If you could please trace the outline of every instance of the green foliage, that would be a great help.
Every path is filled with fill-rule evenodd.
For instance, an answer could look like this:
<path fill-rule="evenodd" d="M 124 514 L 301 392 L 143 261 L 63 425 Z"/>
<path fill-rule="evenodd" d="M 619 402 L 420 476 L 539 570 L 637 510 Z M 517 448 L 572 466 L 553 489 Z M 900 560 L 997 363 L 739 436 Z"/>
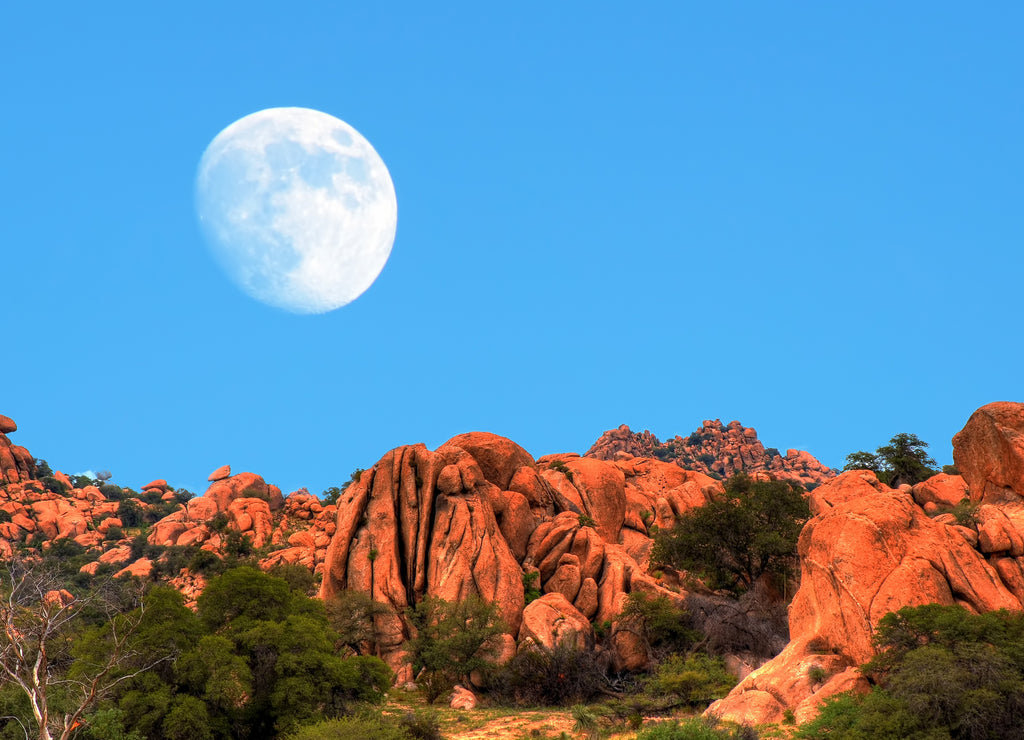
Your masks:
<path fill-rule="evenodd" d="M 485 669 L 490 666 L 491 658 L 484 646 L 491 639 L 503 633 L 506 628 L 500 617 L 497 606 L 474 594 L 458 602 L 450 602 L 431 596 L 426 597 L 408 612 L 408 617 L 416 632 L 416 637 L 407 644 L 415 671 L 424 670 L 427 681 L 417 679 L 425 686 L 428 702 L 432 703 L 459 680 L 466 680 L 473 671 Z"/>
<path fill-rule="evenodd" d="M 842 695 L 831 700 L 816 719 L 802 728 L 796 737 L 806 740 L 822 738 L 895 740 L 905 738 L 944 738 L 972 740 L 1022 740 L 1024 727 L 1018 719 L 1024 715 L 1024 615 L 1002 611 L 975 615 L 960 607 L 931 604 L 890 613 L 881 619 L 874 638 L 880 653 L 863 668 L 878 685 L 868 696 Z"/>
<path fill-rule="evenodd" d="M 312 596 L 316 585 L 316 579 L 313 573 L 305 566 L 295 563 L 279 563 L 271 568 L 268 572 L 271 576 L 284 580 L 292 591 L 307 596 Z"/>
<path fill-rule="evenodd" d="M 337 635 L 337 644 L 357 654 L 363 654 L 372 650 L 377 638 L 375 623 L 377 617 L 392 613 L 392 609 L 387 605 L 374 601 L 369 594 L 353 590 L 344 590 L 325 602 L 326 615 L 330 625 Z"/>
<path fill-rule="evenodd" d="M 397 717 L 396 721 L 398 725 L 413 740 L 443 740 L 440 728 L 438 712 L 429 708 L 421 708 L 405 712 Z"/>
<path fill-rule="evenodd" d="M 323 721 L 302 727 L 287 736 L 288 740 L 413 740 L 407 731 L 383 717 L 345 717 L 345 718 Z"/>
<path fill-rule="evenodd" d="M 585 527 L 596 528 L 596 523 L 594 519 L 587 514 L 582 513 L 578 515 L 578 527 Z"/>
<path fill-rule="evenodd" d="M 565 462 L 561 460 L 555 460 L 548 464 L 549 469 L 562 473 L 570 482 L 574 482 L 573 471 L 567 466 Z"/>
<path fill-rule="evenodd" d="M 636 740 L 757 740 L 758 735 L 751 727 L 743 726 L 727 725 L 713 718 L 693 718 L 685 720 L 675 720 L 654 724 L 637 734 Z"/>
<path fill-rule="evenodd" d="M 70 491 L 67 485 L 50 474 L 39 479 L 46 490 L 59 495 L 65 495 Z"/>
<path fill-rule="evenodd" d="M 688 652 L 701 638 L 701 634 L 693 628 L 689 615 L 684 608 L 676 605 L 665 595 L 656 595 L 634 590 L 627 598 L 619 619 L 639 626 L 641 635 L 656 654 Z"/>
<path fill-rule="evenodd" d="M 114 541 L 122 539 L 124 536 L 124 532 L 121 526 L 112 525 L 107 528 L 104 538 L 107 541 Z"/>
<path fill-rule="evenodd" d="M 321 501 L 323 505 L 336 505 L 342 492 L 342 488 L 336 487 L 331 487 L 323 491 L 321 495 Z"/>
<path fill-rule="evenodd" d="M 899 433 L 892 437 L 888 444 L 878 448 L 874 454 L 863 451 L 854 452 L 847 456 L 844 470 L 866 469 L 874 471 L 881 481 L 893 487 L 903 484 L 916 484 L 934 475 L 936 463 L 925 450 L 929 445 L 913 434 Z"/>
<path fill-rule="evenodd" d="M 812 665 L 807 670 L 807 675 L 812 684 L 820 684 L 824 683 L 828 676 L 827 672 L 821 665 Z"/>
<path fill-rule="evenodd" d="M 522 581 L 524 588 L 525 603 L 528 604 L 540 597 L 542 594 L 539 585 L 539 581 L 540 575 L 539 571 L 525 571 L 522 577 Z"/>
<path fill-rule="evenodd" d="M 12 515 L 6 510 L 0 509 L 0 523 L 8 523 L 12 521 Z"/>
<path fill-rule="evenodd" d="M 107 500 L 114 501 L 120 501 L 125 497 L 121 487 L 113 484 L 104 484 L 99 487 L 100 491 Z"/>
<path fill-rule="evenodd" d="M 673 655 L 664 660 L 657 668 L 655 673 L 646 683 L 646 691 L 652 696 L 672 698 L 677 705 L 692 707 L 706 706 L 716 699 L 724 697 L 735 685 L 737 681 L 726 671 L 723 660 L 700 653 L 696 653 L 688 656 Z"/>
<path fill-rule="evenodd" d="M 168 588 L 154 588 L 149 596 L 141 634 L 145 644 L 157 649 L 173 649 L 178 659 L 123 685 L 114 702 L 128 716 L 131 730 L 151 740 L 177 740 L 183 738 L 262 740 L 289 734 L 308 722 L 341 717 L 361 702 L 381 702 L 392 679 L 391 671 L 377 657 L 339 657 L 336 652 L 337 637 L 331 629 L 322 603 L 306 596 L 287 581 L 249 567 L 237 567 L 209 580 L 194 613 L 184 607 L 180 594 Z"/>
<path fill-rule="evenodd" d="M 270 495 L 266 489 L 256 486 L 251 486 L 244 489 L 239 496 L 241 498 L 255 498 L 269 503 L 270 499 Z"/>
<path fill-rule="evenodd" d="M 503 703 L 525 706 L 566 706 L 586 701 L 597 695 L 606 683 L 605 671 L 599 665 L 595 651 L 579 648 L 568 639 L 551 648 L 538 645 L 519 652 L 503 665 L 493 670 L 489 683 L 490 694 L 494 699 Z"/>
<path fill-rule="evenodd" d="M 144 513 L 138 502 L 132 499 L 120 500 L 117 511 L 117 516 L 125 527 L 138 527 L 144 522 Z"/>
<path fill-rule="evenodd" d="M 95 485 L 96 481 L 88 476 L 82 475 L 73 475 L 68 477 L 71 481 L 73 488 L 80 489 L 90 486 Z"/>
<path fill-rule="evenodd" d="M 52 476 L 53 472 L 46 460 L 39 458 L 34 458 L 34 466 L 33 477 L 37 480 L 41 480 L 44 478 Z"/>
<path fill-rule="evenodd" d="M 737 592 L 745 591 L 763 574 L 787 575 L 796 562 L 796 546 L 800 530 L 811 514 L 802 489 L 789 481 L 755 481 L 740 472 L 727 480 L 725 496 L 685 512 L 671 530 L 662 530 L 654 534 L 653 561 L 686 570 L 701 577 L 711 588 L 724 588 Z"/>

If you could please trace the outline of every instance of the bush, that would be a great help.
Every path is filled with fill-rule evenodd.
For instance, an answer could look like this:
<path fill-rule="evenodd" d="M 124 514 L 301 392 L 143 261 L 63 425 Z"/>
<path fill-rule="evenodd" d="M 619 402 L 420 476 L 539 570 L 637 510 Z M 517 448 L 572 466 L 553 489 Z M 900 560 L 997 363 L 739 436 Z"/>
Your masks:
<path fill-rule="evenodd" d="M 539 579 L 540 575 L 539 571 L 524 571 L 522 578 L 524 589 L 525 604 L 528 604 L 540 597 L 542 593 L 539 587 Z"/>
<path fill-rule="evenodd" d="M 377 637 L 374 621 L 375 617 L 393 612 L 388 605 L 374 601 L 369 594 L 353 590 L 343 590 L 325 602 L 327 618 L 333 630 L 337 633 L 339 646 L 344 646 L 358 654 L 372 650 Z"/>
<path fill-rule="evenodd" d="M 194 554 L 187 564 L 187 568 L 194 573 L 200 573 L 206 575 L 214 575 L 223 571 L 223 560 L 216 554 L 208 550 L 198 549 Z"/>
<path fill-rule="evenodd" d="M 654 696 L 670 698 L 676 700 L 674 705 L 693 707 L 706 706 L 715 700 L 724 697 L 737 682 L 725 669 L 724 662 L 720 659 L 697 653 L 686 657 L 674 654 L 660 664 L 646 686 L 647 692 Z"/>
<path fill-rule="evenodd" d="M 53 476 L 50 475 L 40 478 L 40 481 L 46 490 L 59 495 L 66 495 L 69 489 L 67 485 Z"/>
<path fill-rule="evenodd" d="M 526 706 L 566 706 L 587 701 L 597 695 L 606 682 L 605 675 L 593 651 L 581 649 L 567 641 L 552 648 L 537 646 L 519 652 L 504 665 L 494 669 L 488 682 L 491 695 L 500 702 Z"/>
<path fill-rule="evenodd" d="M 287 736 L 287 740 L 370 740 L 411 740 L 411 736 L 402 728 L 382 717 L 375 718 L 363 717 L 348 717 L 339 719 L 318 722 L 301 728 Z"/>
<path fill-rule="evenodd" d="M 642 731 L 636 736 L 636 740 L 757 740 L 758 735 L 754 729 L 748 726 L 728 726 L 712 718 L 695 718 L 681 721 L 676 720 L 658 723 Z"/>
<path fill-rule="evenodd" d="M 440 728 L 438 712 L 428 708 L 405 712 L 397 718 L 397 724 L 412 740 L 443 740 Z"/>
<path fill-rule="evenodd" d="M 636 591 L 629 594 L 619 619 L 629 621 L 640 627 L 640 634 L 654 652 L 663 654 L 673 652 L 687 652 L 700 640 L 701 634 L 694 629 L 689 615 L 685 609 L 674 604 L 667 596 Z"/>
<path fill-rule="evenodd" d="M 144 522 L 144 514 L 143 510 L 136 500 L 129 499 L 120 501 L 117 511 L 117 516 L 125 527 L 138 527 Z"/>
<path fill-rule="evenodd" d="M 104 539 L 107 541 L 114 541 L 122 539 L 124 537 L 124 533 L 122 527 L 115 525 L 110 525 L 107 529 Z"/>
<path fill-rule="evenodd" d="M 876 452 L 857 451 L 847 456 L 844 470 L 866 469 L 875 472 L 879 480 L 893 487 L 903 484 L 915 484 L 925 480 L 938 472 L 935 468 L 936 463 L 925 450 L 929 445 L 921 440 L 915 434 L 901 433 L 893 436 L 888 444 L 877 448 Z"/>
<path fill-rule="evenodd" d="M 682 514 L 673 528 L 655 533 L 652 561 L 683 569 L 703 578 L 708 586 L 740 592 L 747 590 L 764 574 L 787 575 L 795 565 L 797 540 L 803 525 L 811 515 L 803 489 L 789 481 L 756 481 L 739 472 L 727 481 L 724 496 Z"/>
<path fill-rule="evenodd" d="M 490 658 L 483 649 L 488 640 L 504 632 L 505 628 L 495 604 L 487 602 L 476 594 L 454 604 L 429 595 L 408 612 L 408 617 L 416 631 L 417 637 L 407 643 L 415 671 L 424 670 L 426 681 L 418 679 L 423 686 L 430 704 L 459 680 L 468 680 L 469 673 L 489 667 Z"/>
<path fill-rule="evenodd" d="M 0 509 L 0 523 L 8 523 L 12 521 L 12 515 L 7 511 L 3 509 Z"/>
<path fill-rule="evenodd" d="M 124 497 L 124 493 L 121 487 L 113 484 L 104 484 L 98 488 L 105 498 L 111 501 L 121 501 Z"/>

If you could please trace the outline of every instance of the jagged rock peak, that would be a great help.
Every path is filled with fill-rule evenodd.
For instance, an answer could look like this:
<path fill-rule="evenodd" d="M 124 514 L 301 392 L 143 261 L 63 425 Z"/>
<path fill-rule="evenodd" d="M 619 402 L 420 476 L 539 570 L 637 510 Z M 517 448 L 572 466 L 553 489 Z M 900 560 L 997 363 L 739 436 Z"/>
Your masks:
<path fill-rule="evenodd" d="M 752 474 L 763 473 L 775 477 L 795 480 L 805 486 L 814 487 L 834 478 L 837 472 L 824 465 L 808 453 L 800 450 L 788 449 L 784 455 L 774 448 L 765 448 L 758 438 L 756 430 L 734 420 L 725 425 L 718 419 L 703 421 L 701 427 L 685 438 L 677 436 L 662 443 L 657 437 L 647 430 L 641 433 L 632 432 L 626 424 L 605 432 L 586 453 L 586 457 L 609 460 L 637 457 L 653 457 L 674 463 L 685 469 L 697 471 L 715 477 L 727 477 L 737 472 Z"/>

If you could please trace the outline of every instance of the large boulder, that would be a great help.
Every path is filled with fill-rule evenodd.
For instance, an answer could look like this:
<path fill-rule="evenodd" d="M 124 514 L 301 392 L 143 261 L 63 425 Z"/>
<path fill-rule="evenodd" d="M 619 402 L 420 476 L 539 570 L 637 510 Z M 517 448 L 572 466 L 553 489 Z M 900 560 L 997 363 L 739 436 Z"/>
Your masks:
<path fill-rule="evenodd" d="M 524 610 L 519 635 L 520 644 L 524 644 L 527 640 L 549 649 L 561 644 L 571 644 L 582 650 L 593 645 L 593 630 L 589 620 L 572 605 L 561 593 L 552 592 L 532 601 Z"/>
<path fill-rule="evenodd" d="M 227 512 L 232 501 L 239 498 L 260 498 L 267 502 L 271 511 L 280 511 L 284 506 L 284 499 L 279 488 L 273 485 L 268 485 L 261 476 L 250 472 L 244 472 L 230 477 L 214 481 L 203 496 L 216 502 L 218 511 Z"/>
<path fill-rule="evenodd" d="M 471 432 L 458 435 L 448 440 L 437 452 L 441 452 L 446 447 L 458 447 L 469 453 L 477 463 L 485 478 L 502 490 L 508 490 L 513 476 L 520 467 L 533 467 L 535 463 L 531 455 L 524 449 L 513 441 L 495 434 L 484 432 Z"/>
<path fill-rule="evenodd" d="M 953 451 L 954 461 L 971 492 L 971 500 L 975 502 L 996 503 L 1011 501 L 1021 501 L 1024 496 L 1024 403 L 996 402 L 985 405 L 973 413 L 962 430 L 953 437 Z"/>

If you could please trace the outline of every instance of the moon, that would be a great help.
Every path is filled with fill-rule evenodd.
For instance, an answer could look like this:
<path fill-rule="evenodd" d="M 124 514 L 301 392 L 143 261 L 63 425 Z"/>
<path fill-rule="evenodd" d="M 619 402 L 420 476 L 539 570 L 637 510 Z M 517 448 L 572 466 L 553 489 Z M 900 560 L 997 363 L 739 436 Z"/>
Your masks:
<path fill-rule="evenodd" d="M 397 225 L 397 203 L 392 179 L 381 157 L 360 133 L 346 122 L 317 110 L 294 107 L 269 108 L 243 117 L 222 130 L 207 147 L 200 161 L 196 181 L 196 208 L 201 230 L 213 254 L 230 279 L 250 297 L 269 305 L 299 314 L 325 313 L 352 302 L 369 288 L 381 272 L 391 253 Z"/>

